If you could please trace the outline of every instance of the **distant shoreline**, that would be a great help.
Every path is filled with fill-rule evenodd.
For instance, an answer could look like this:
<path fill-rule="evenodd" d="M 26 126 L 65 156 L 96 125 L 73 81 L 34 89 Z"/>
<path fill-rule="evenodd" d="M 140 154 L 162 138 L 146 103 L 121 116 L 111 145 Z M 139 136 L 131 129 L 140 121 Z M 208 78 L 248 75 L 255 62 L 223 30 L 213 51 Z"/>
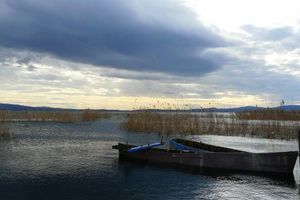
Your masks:
<path fill-rule="evenodd" d="M 184 109 L 180 109 L 180 111 L 185 112 L 235 112 L 248 111 L 264 109 L 279 109 L 289 111 L 293 110 L 298 111 L 300 111 L 300 105 L 283 105 L 285 106 L 269 107 L 265 107 L 247 106 L 228 108 L 217 108 L 213 107 L 209 108 L 202 108 Z M 66 108 L 46 107 L 47 106 L 37 107 L 29 106 L 16 104 L 2 103 L 0 103 L 0 110 L 15 111 L 81 111 L 86 110 L 88 109 L 81 109 Z M 131 110 L 105 109 L 89 109 L 88 110 L 95 111 L 116 112 L 126 112 L 137 111 L 135 110 Z M 150 110 L 154 112 L 173 112 L 177 110 L 171 109 L 136 109 L 141 111 L 144 110 Z"/>

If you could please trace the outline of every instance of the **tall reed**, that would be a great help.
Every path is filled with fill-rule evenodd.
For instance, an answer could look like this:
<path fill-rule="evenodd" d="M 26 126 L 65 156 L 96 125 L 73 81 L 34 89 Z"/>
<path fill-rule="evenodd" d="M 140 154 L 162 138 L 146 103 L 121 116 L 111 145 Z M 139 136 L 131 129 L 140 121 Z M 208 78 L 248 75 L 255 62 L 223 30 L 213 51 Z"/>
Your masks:
<path fill-rule="evenodd" d="M 238 119 L 249 120 L 275 120 L 294 121 L 300 121 L 300 111 L 294 110 L 286 111 L 286 110 L 270 108 L 266 108 L 268 109 L 260 109 L 249 111 L 244 111 L 236 113 L 236 115 Z"/>
<path fill-rule="evenodd" d="M 111 114 L 104 112 L 100 111 L 84 110 L 82 111 L 0 111 L 0 122 L 24 121 L 29 121 L 50 122 L 60 122 L 67 123 L 85 121 L 93 121 L 98 119 L 109 118 Z"/>
<path fill-rule="evenodd" d="M 289 139 L 296 138 L 297 129 L 299 128 L 300 123 L 267 120 L 261 121 L 252 121 L 239 119 L 234 113 L 228 114 L 223 114 L 211 112 L 205 113 L 195 113 L 180 111 L 159 112 L 148 110 L 143 110 L 141 111 L 135 111 L 128 113 L 127 117 L 123 125 L 126 130 L 140 132 L 153 132 L 165 134 L 205 134 L 228 135 L 235 135 L 252 136 L 268 138 L 276 138 Z"/>

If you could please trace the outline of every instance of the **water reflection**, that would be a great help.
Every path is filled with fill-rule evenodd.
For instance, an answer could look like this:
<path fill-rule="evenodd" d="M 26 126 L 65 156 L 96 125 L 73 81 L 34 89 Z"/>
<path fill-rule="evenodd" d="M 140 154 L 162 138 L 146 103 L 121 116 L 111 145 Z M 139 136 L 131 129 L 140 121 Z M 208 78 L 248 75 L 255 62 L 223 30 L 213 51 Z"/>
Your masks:
<path fill-rule="evenodd" d="M 14 135 L 13 139 L 0 142 L 0 194 L 1 200 L 12 199 L 119 199 L 231 199 L 298 199 L 299 169 L 298 160 L 295 172 L 295 177 L 278 177 L 262 175 L 244 174 L 227 171 L 217 171 L 176 169 L 165 166 L 147 165 L 138 163 L 119 161 L 117 151 L 110 148 L 119 141 L 126 141 L 136 144 L 147 143 L 160 140 L 160 136 L 155 134 L 128 133 L 119 129 L 120 119 L 112 119 L 99 122 L 89 123 L 64 124 L 52 123 L 23 123 L 15 124 L 13 128 Z M 297 143 L 293 141 L 254 139 L 248 139 L 236 137 L 204 136 L 193 136 L 192 139 L 205 141 L 212 144 L 221 145 L 244 150 L 260 151 L 297 150 Z"/>

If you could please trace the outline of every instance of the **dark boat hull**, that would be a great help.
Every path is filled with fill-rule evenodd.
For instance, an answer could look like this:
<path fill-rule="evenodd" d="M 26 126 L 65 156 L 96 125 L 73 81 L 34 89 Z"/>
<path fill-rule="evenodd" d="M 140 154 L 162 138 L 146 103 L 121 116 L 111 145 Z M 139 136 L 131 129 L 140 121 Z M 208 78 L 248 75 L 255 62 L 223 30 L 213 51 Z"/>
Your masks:
<path fill-rule="evenodd" d="M 182 166 L 197 168 L 222 169 L 233 170 L 245 171 L 260 172 L 283 173 L 293 173 L 294 166 L 298 155 L 297 151 L 288 152 L 268 153 L 259 153 L 237 152 L 215 152 L 211 153 L 203 152 L 199 152 L 195 153 L 191 152 L 183 152 L 174 150 L 158 149 L 150 149 L 143 151 L 132 153 L 128 153 L 128 149 L 134 147 L 133 145 L 129 145 L 120 143 L 117 145 L 113 146 L 114 149 L 118 149 L 119 151 L 120 158 L 139 160 L 140 161 L 172 165 L 177 167 Z"/>

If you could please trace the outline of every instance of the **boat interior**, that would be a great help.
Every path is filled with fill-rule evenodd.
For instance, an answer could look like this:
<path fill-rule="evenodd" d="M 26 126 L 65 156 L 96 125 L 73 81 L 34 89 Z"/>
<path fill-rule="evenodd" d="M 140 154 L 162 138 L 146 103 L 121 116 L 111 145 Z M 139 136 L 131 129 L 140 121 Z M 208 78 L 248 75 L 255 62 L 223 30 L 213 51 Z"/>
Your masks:
<path fill-rule="evenodd" d="M 224 147 L 216 146 L 200 142 L 193 141 L 189 140 L 179 139 L 174 139 L 174 141 L 180 144 L 190 147 L 198 149 L 200 149 L 212 152 L 243 152 L 243 151 L 232 149 Z"/>

